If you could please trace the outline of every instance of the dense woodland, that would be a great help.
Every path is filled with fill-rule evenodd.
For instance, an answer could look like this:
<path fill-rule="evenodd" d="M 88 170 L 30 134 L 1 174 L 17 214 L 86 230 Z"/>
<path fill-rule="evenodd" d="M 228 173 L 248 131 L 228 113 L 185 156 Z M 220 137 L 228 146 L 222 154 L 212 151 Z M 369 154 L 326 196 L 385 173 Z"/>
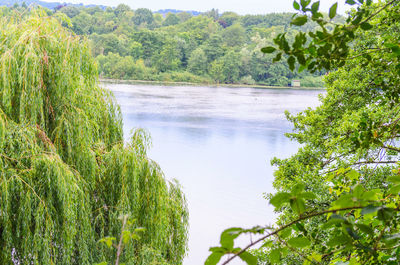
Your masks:
<path fill-rule="evenodd" d="M 286 13 L 262 15 L 249 15 L 241 16 L 232 12 L 218 13 L 217 9 L 195 16 L 187 12 L 169 13 L 164 16 L 144 8 L 133 10 L 127 5 L 121 4 L 114 8 L 59 6 L 48 13 L 64 13 L 71 19 L 63 25 L 70 28 L 77 34 L 86 36 L 90 39 L 93 54 L 98 62 L 100 75 L 105 78 L 162 81 L 176 81 L 210 83 L 234 83 L 288 86 L 293 79 L 300 79 L 304 87 L 323 87 L 322 78 L 323 71 L 312 74 L 308 72 L 296 73 L 290 71 L 286 62 L 279 62 L 273 63 L 270 55 L 261 54 L 260 49 L 265 46 L 272 44 L 272 39 L 278 34 L 284 32 L 292 39 L 299 29 L 290 25 L 292 13 Z M 308 31 L 316 27 L 316 23 L 299 28 Z M 14 6 L 22 12 L 23 8 Z"/>

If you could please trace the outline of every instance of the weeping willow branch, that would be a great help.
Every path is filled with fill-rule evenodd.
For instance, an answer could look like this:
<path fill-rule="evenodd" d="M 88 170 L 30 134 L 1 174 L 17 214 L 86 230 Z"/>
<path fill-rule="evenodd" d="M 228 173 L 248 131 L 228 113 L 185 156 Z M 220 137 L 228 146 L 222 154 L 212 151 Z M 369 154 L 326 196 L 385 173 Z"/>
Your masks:
<path fill-rule="evenodd" d="M 0 201 L 1 208 L 0 221 L 1 232 L 0 237 L 0 264 L 12 264 L 16 261 L 21 264 L 91 264 L 104 260 L 112 260 L 116 258 L 107 252 L 105 247 L 97 243 L 99 239 L 116 233 L 120 227 L 119 217 L 122 212 L 131 214 L 137 225 L 146 229 L 141 238 L 135 245 L 124 247 L 123 255 L 119 253 L 119 262 L 141 264 L 181 264 L 187 250 L 188 213 L 186 199 L 178 183 L 166 181 L 160 167 L 146 156 L 150 141 L 149 135 L 142 130 L 136 130 L 128 142 L 124 142 L 121 112 L 112 94 L 99 86 L 97 68 L 86 39 L 76 36 L 61 26 L 59 20 L 49 17 L 44 10 L 37 9 L 21 17 L 13 13 L 8 17 L 0 17 Z"/>
<path fill-rule="evenodd" d="M 123 218 L 121 232 L 119 243 L 117 247 L 117 254 L 115 265 L 119 265 L 119 262 L 123 247 L 122 245 L 123 239 L 123 234 L 128 217 L 126 214 Z"/>

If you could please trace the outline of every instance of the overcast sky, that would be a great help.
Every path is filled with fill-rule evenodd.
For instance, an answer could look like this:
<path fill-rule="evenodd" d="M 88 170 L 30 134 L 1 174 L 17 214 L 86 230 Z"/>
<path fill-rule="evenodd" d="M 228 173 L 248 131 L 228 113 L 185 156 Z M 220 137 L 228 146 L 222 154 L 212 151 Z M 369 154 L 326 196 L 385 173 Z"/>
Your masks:
<path fill-rule="evenodd" d="M 206 11 L 214 8 L 218 9 L 221 13 L 225 11 L 233 11 L 242 14 L 263 14 L 277 12 L 293 12 L 294 10 L 292 4 L 294 0 L 199 0 L 150 0 L 135 0 L 131 1 L 125 0 L 49 0 L 47 1 L 66 2 L 92 4 L 96 4 L 110 6 L 116 6 L 120 3 L 128 4 L 132 9 L 143 8 L 148 8 L 154 11 L 161 9 L 172 9 L 187 10 Z M 338 12 L 342 14 L 348 9 L 344 4 L 345 0 L 320 0 L 321 4 L 321 10 L 327 12 L 330 6 L 335 2 L 339 2 Z"/>

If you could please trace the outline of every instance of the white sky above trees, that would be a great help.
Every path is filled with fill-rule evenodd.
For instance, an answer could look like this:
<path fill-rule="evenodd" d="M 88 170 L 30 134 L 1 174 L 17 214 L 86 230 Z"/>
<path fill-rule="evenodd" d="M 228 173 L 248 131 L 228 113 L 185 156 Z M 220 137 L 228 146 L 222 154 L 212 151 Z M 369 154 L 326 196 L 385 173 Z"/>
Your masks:
<path fill-rule="evenodd" d="M 124 0 L 62 0 L 64 1 L 54 0 L 55 2 L 65 2 L 89 4 L 96 4 L 110 6 L 116 6 L 121 3 L 128 4 L 132 9 L 143 8 L 148 8 L 154 11 L 162 9 L 194 10 L 199 11 L 206 11 L 214 8 L 218 9 L 221 13 L 225 11 L 233 11 L 241 15 L 248 14 L 263 14 L 277 12 L 294 12 L 293 5 L 292 6 L 293 0 L 203 0 L 199 1 L 187 0 L 136 0 L 132 1 Z M 345 5 L 345 0 L 320 0 L 321 11 L 328 12 L 329 8 L 333 3 L 339 2 L 338 13 L 344 14 L 345 11 L 349 9 L 349 5 Z M 54 1 L 52 0 L 46 0 L 49 1 Z"/>

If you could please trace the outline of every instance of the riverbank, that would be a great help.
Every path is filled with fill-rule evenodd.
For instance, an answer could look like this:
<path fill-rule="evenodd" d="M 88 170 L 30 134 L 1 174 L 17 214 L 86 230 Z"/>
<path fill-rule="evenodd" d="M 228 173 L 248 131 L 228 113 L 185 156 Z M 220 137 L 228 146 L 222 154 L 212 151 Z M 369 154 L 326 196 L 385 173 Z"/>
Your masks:
<path fill-rule="evenodd" d="M 206 83 L 201 83 L 183 82 L 161 81 L 136 80 L 128 80 L 116 79 L 100 78 L 99 81 L 104 83 L 123 84 L 142 84 L 149 85 L 182 86 L 197 86 L 220 87 L 235 87 L 239 88 L 246 87 L 254 88 L 269 89 L 285 89 L 308 90 L 323 90 L 326 88 L 318 87 L 303 87 L 281 86 L 274 86 L 260 85 L 252 84 L 254 85 L 246 84 L 228 84 Z"/>

